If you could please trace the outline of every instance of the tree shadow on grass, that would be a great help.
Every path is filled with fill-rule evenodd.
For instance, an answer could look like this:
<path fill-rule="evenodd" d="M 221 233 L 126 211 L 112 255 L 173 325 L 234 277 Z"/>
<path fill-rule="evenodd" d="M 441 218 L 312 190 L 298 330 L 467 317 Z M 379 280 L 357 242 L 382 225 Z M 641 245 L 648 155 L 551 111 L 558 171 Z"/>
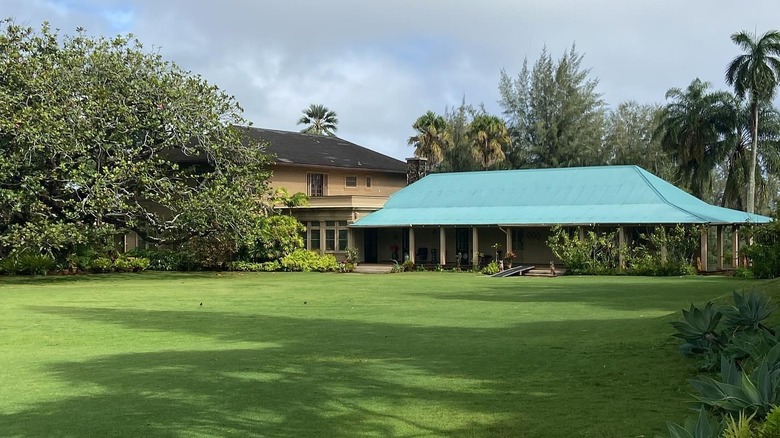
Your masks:
<path fill-rule="evenodd" d="M 139 273 L 104 273 L 69 275 L 46 275 L 28 276 L 22 275 L 0 276 L 0 287 L 6 286 L 21 285 L 32 286 L 92 282 L 124 282 L 128 280 L 135 281 L 151 281 L 155 282 L 169 280 L 178 280 L 198 278 L 207 279 L 213 278 L 220 273 L 203 271 L 193 272 L 168 272 L 151 271 Z"/>
<path fill-rule="evenodd" d="M 48 370 L 53 377 L 80 387 L 100 388 L 99 394 L 44 402 L 11 414 L 0 414 L 0 430 L 8 436 L 285 436 L 630 436 L 626 431 L 661 432 L 664 419 L 674 418 L 683 407 L 677 389 L 683 382 L 667 382 L 665 395 L 659 397 L 657 379 L 667 371 L 664 361 L 677 356 L 667 340 L 646 337 L 647 330 L 657 330 L 658 320 L 580 321 L 530 323 L 504 328 L 433 327 L 317 318 L 302 318 L 210 312 L 148 311 L 109 308 L 35 307 L 37 311 L 142 330 L 177 332 L 214 338 L 224 342 L 226 349 L 125 353 L 79 362 L 53 363 Z M 624 411 L 628 405 L 644 410 L 642 421 Z M 257 342 L 258 348 L 229 348 L 234 342 Z"/>
<path fill-rule="evenodd" d="M 551 278 L 549 284 L 528 282 L 523 278 L 515 278 L 497 279 L 484 287 L 470 292 L 447 293 L 443 292 L 433 292 L 428 294 L 435 299 L 514 303 L 579 303 L 598 306 L 608 309 L 634 311 L 653 311 L 676 312 L 690 303 L 709 300 L 718 295 L 730 295 L 731 291 L 743 288 L 752 284 L 746 281 L 718 278 L 697 278 L 682 282 L 675 278 L 625 277 L 588 277 L 586 282 L 575 284 L 575 278 L 569 277 L 566 283 L 556 283 Z"/>

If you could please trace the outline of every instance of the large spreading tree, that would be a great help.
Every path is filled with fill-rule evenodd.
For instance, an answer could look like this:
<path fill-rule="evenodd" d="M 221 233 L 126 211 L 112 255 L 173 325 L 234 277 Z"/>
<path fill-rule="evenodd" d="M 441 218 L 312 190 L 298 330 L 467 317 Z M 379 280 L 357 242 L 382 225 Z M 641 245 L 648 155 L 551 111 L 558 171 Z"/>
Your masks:
<path fill-rule="evenodd" d="M 15 24 L 11 19 L 0 22 L 0 254 L 24 250 L 62 254 L 81 244 L 89 245 L 130 229 L 148 241 L 163 244 L 176 244 L 194 237 L 225 236 L 238 239 L 253 232 L 265 207 L 258 201 L 267 189 L 266 160 L 262 148 L 241 136 L 237 126 L 247 124 L 236 101 L 215 86 L 146 50 L 131 36 L 118 36 L 110 39 L 90 37 L 81 28 L 72 36 L 62 36 L 45 24 L 39 30 Z"/>

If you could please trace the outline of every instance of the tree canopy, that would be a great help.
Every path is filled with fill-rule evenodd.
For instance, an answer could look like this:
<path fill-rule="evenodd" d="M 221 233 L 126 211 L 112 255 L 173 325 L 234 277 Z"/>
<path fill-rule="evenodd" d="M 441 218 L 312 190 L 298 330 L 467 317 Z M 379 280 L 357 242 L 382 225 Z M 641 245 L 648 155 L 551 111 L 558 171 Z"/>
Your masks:
<path fill-rule="evenodd" d="M 148 51 L 134 37 L 94 38 L 80 29 L 72 36 L 62 36 L 45 24 L 38 30 L 6 20 L 0 22 L 0 252 L 19 250 L 47 252 L 66 251 L 131 229 L 148 241 L 171 245 L 191 238 L 222 235 L 237 238 L 252 233 L 265 209 L 258 199 L 267 189 L 266 159 L 262 147 L 241 136 L 237 126 L 246 124 L 239 103 L 215 86 Z"/>
<path fill-rule="evenodd" d="M 597 164 L 602 159 L 599 155 L 602 139 L 605 109 L 605 104 L 596 90 L 598 80 L 590 77 L 590 70 L 582 67 L 583 55 L 578 52 L 573 44 L 556 62 L 545 48 L 530 71 L 526 61 L 517 77 L 513 79 L 502 70 L 499 84 L 500 102 L 508 121 L 513 147 L 509 155 L 513 167 L 567 167 Z"/>
<path fill-rule="evenodd" d="M 416 130 L 416 134 L 408 139 L 408 145 L 415 147 L 415 156 L 427 158 L 430 166 L 434 167 L 442 161 L 445 152 L 450 148 L 452 141 L 451 135 L 447 129 L 447 124 L 444 118 L 431 111 L 428 111 L 417 119 L 412 127 Z"/>
<path fill-rule="evenodd" d="M 298 125 L 308 125 L 300 131 L 301 133 L 317 135 L 335 136 L 338 123 L 337 114 L 323 105 L 316 104 L 312 104 L 302 111 L 304 115 L 298 121 Z"/>
<path fill-rule="evenodd" d="M 753 213 L 755 209 L 756 175 L 758 164 L 758 147 L 759 105 L 768 102 L 775 96 L 780 78 L 780 31 L 770 31 L 759 37 L 743 30 L 731 36 L 732 41 L 745 52 L 734 59 L 729 65 L 726 72 L 726 81 L 733 86 L 737 97 L 743 98 L 747 96 L 752 116 L 751 125 L 752 138 L 751 159 L 749 167 L 747 202 L 747 211 Z"/>

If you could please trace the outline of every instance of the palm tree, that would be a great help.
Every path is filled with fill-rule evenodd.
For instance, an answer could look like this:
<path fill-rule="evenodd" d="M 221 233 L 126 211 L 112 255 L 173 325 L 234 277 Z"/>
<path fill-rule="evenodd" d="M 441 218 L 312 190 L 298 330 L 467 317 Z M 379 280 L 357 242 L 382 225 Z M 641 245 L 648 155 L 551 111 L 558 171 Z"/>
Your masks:
<path fill-rule="evenodd" d="M 673 100 L 662 108 L 659 115 L 659 123 L 653 135 L 660 140 L 662 148 L 668 152 L 677 166 L 676 173 L 678 181 L 688 188 L 696 197 L 703 198 L 711 186 L 713 170 L 723 161 L 728 153 L 728 143 L 724 141 L 724 133 L 729 132 L 728 105 L 733 98 L 728 92 L 709 92 L 710 84 L 697 78 L 684 90 L 673 88 L 666 93 L 666 98 Z"/>
<path fill-rule="evenodd" d="M 323 105 L 312 104 L 306 109 L 302 110 L 304 115 L 298 121 L 297 125 L 309 125 L 300 131 L 301 133 L 319 135 L 335 136 L 335 132 L 338 124 L 337 114 Z"/>
<path fill-rule="evenodd" d="M 487 170 L 490 166 L 504 161 L 505 157 L 504 148 L 510 144 L 510 137 L 505 122 L 498 117 L 486 114 L 480 114 L 473 119 L 470 125 L 468 133 L 476 155 L 481 163 L 483 169 Z"/>
<path fill-rule="evenodd" d="M 417 131 L 417 135 L 411 136 L 408 140 L 408 145 L 415 147 L 415 156 L 427 158 L 431 166 L 435 166 L 442 161 L 444 153 L 452 144 L 452 138 L 447 128 L 447 124 L 443 117 L 438 115 L 431 111 L 428 111 L 417 119 L 412 127 Z"/>
<path fill-rule="evenodd" d="M 748 186 L 747 205 L 747 211 L 752 214 L 755 210 L 756 173 L 758 152 L 758 141 L 759 107 L 760 103 L 770 101 L 775 95 L 780 77 L 780 32 L 772 30 L 759 37 L 755 34 L 744 31 L 731 35 L 731 40 L 745 52 L 734 59 L 729 65 L 726 71 L 726 79 L 729 84 L 734 86 L 737 97 L 742 98 L 748 97 L 748 102 L 751 112 L 751 128 L 752 144 Z"/>
<path fill-rule="evenodd" d="M 730 208 L 745 210 L 747 203 L 747 193 L 744 188 L 749 185 L 749 172 L 751 161 L 750 153 L 753 135 L 751 122 L 753 117 L 751 108 L 741 100 L 734 99 L 727 115 L 730 128 L 724 139 L 728 143 L 729 155 L 724 169 L 725 175 L 724 189 L 721 205 Z M 759 105 L 758 114 L 762 122 L 758 130 L 758 139 L 762 145 L 776 145 L 780 135 L 780 113 L 768 102 L 764 102 Z M 768 180 L 763 176 L 763 172 L 756 172 L 756 193 L 755 211 L 760 210 L 760 205 L 766 205 L 772 196 L 767 192 L 768 186 Z M 777 147 L 761 147 L 759 151 L 760 158 L 767 171 L 771 173 L 778 167 Z"/>

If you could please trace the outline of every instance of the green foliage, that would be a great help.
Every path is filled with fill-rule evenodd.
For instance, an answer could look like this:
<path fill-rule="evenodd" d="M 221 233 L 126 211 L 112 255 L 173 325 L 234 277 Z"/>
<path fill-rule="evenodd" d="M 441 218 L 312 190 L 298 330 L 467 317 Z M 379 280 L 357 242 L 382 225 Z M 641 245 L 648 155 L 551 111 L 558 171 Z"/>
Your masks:
<path fill-rule="evenodd" d="M 338 121 L 336 112 L 330 110 L 323 105 L 317 104 L 312 104 L 302 111 L 304 115 L 296 122 L 300 125 L 308 125 L 299 132 L 307 134 L 334 136 L 337 129 Z"/>
<path fill-rule="evenodd" d="M 770 298 L 766 295 L 753 292 L 749 294 L 735 291 L 732 293 L 734 304 L 726 313 L 726 327 L 729 331 L 733 332 L 741 330 L 766 330 L 771 332 L 764 324 L 776 307 L 770 302 Z"/>
<path fill-rule="evenodd" d="M 705 353 L 713 349 L 720 349 L 723 345 L 716 330 L 723 315 L 719 310 L 712 302 L 708 302 L 702 309 L 692 304 L 691 303 L 689 310 L 682 309 L 683 321 L 676 321 L 671 323 L 677 332 L 672 335 L 685 341 L 681 349 L 685 354 L 698 354 Z"/>
<path fill-rule="evenodd" d="M 313 271 L 320 272 L 335 272 L 339 271 L 339 264 L 336 259 L 332 254 L 326 254 L 322 255 L 316 252 L 303 249 L 299 249 L 284 257 L 281 261 L 281 266 L 284 271 L 296 271 L 309 272 Z"/>
<path fill-rule="evenodd" d="M 486 114 L 480 114 L 474 117 L 474 118 L 469 126 L 467 134 L 472 146 L 472 152 L 484 171 L 492 168 L 501 168 L 505 159 L 505 150 L 511 142 L 511 140 L 505 122 L 498 117 Z"/>
<path fill-rule="evenodd" d="M 547 241 L 548 246 L 556 257 L 563 261 L 567 269 L 567 273 L 590 275 L 599 275 L 615 273 L 620 269 L 617 239 L 617 231 L 610 233 L 597 233 L 589 230 L 582 239 L 576 236 L 572 237 L 569 231 L 556 224 L 551 230 L 551 234 Z"/>
<path fill-rule="evenodd" d="M 6 20 L 0 22 L 0 70 L 4 75 L 0 87 L 0 253 L 26 249 L 62 257 L 73 252 L 73 245 L 102 245 L 105 237 L 133 230 L 149 242 L 175 245 L 196 236 L 229 235 L 238 240 L 251 229 L 264 207 L 257 201 L 266 190 L 267 162 L 261 146 L 243 138 L 239 126 L 246 124 L 237 101 L 216 87 L 162 59 L 156 51 L 144 51 L 141 43 L 131 37 L 93 38 L 80 29 L 74 36 L 62 36 L 45 25 L 38 31 Z"/>
<path fill-rule="evenodd" d="M 443 117 L 431 111 L 428 111 L 417 119 L 412 126 L 417 133 L 408 139 L 407 145 L 415 147 L 414 155 L 418 157 L 423 157 L 428 159 L 428 165 L 433 168 L 444 159 L 444 153 L 452 146 L 452 138 L 447 126 L 447 123 Z"/>
<path fill-rule="evenodd" d="M 774 352 L 761 360 L 751 373 L 739 370 L 736 365 L 724 357 L 721 360 L 721 370 L 720 381 L 707 377 L 691 380 L 691 383 L 698 392 L 696 399 L 705 405 L 719 412 L 735 415 L 742 411 L 749 413 L 759 419 L 764 418 L 774 406 L 780 404 L 780 364 L 777 358 L 780 352 Z M 780 344 L 774 348 L 780 349 Z"/>
<path fill-rule="evenodd" d="M 567 269 L 567 273 L 586 275 L 596 275 L 613 274 L 624 271 L 632 275 L 650 275 L 654 276 L 689 275 L 695 274 L 697 270 L 690 264 L 697 247 L 698 227 L 684 227 L 680 225 L 673 228 L 657 227 L 652 233 L 640 234 L 639 243 L 635 243 L 633 247 L 618 248 L 618 231 L 597 233 L 591 230 L 580 235 L 580 229 L 568 230 L 557 225 L 552 228 L 547 244 L 555 256 L 562 260 Z M 620 262 L 621 254 L 626 266 L 625 270 L 621 269 Z M 664 255 L 662 248 L 666 251 Z"/>
<path fill-rule="evenodd" d="M 499 269 L 498 264 L 496 261 L 492 261 L 486 265 L 480 272 L 483 274 L 488 275 L 493 275 L 499 272 Z"/>
<path fill-rule="evenodd" d="M 232 271 L 247 272 L 267 272 L 280 271 L 282 267 L 281 262 L 277 260 L 270 261 L 261 263 L 241 261 L 235 261 L 228 264 L 228 269 Z"/>
<path fill-rule="evenodd" d="M 754 415 L 747 416 L 742 410 L 736 418 L 732 415 L 727 415 L 725 418 L 725 427 L 723 431 L 722 438 L 750 438 L 754 437 L 753 430 L 753 421 Z"/>
<path fill-rule="evenodd" d="M 254 261 L 263 261 L 278 260 L 283 258 L 297 250 L 303 249 L 305 245 L 303 236 L 305 231 L 305 226 L 294 217 L 283 215 L 273 215 L 262 220 L 255 240 L 248 245 L 248 254 L 250 259 Z"/>
<path fill-rule="evenodd" d="M 45 275 L 56 268 L 56 262 L 49 254 L 40 254 L 28 252 L 21 253 L 13 253 L 0 262 L 0 271 L 8 274 L 31 275 Z"/>
<path fill-rule="evenodd" d="M 774 221 L 754 228 L 752 235 L 753 239 L 753 243 L 744 249 L 744 253 L 751 259 L 752 263 L 751 269 L 756 278 L 775 278 L 780 276 L 780 221 L 776 220 Z"/>
<path fill-rule="evenodd" d="M 780 438 L 780 406 L 775 406 L 769 413 L 766 418 L 763 424 L 759 427 L 759 431 L 758 438 Z"/>
<path fill-rule="evenodd" d="M 590 77 L 590 70 L 582 67 L 583 56 L 573 44 L 556 62 L 545 48 L 530 71 L 526 60 L 519 75 L 513 79 L 502 70 L 499 86 L 500 101 L 512 135 L 512 148 L 508 155 L 513 168 L 532 167 L 565 167 L 602 164 L 604 159 L 599 156 L 603 137 L 605 104 L 597 90 L 598 80 Z"/>
<path fill-rule="evenodd" d="M 110 258 L 106 257 L 97 257 L 91 261 L 90 268 L 91 272 L 102 273 L 111 272 L 113 268 L 113 262 Z"/>
<path fill-rule="evenodd" d="M 415 270 L 415 263 L 414 263 L 410 260 L 406 260 L 401 264 L 401 268 L 402 272 L 411 272 Z"/>
<path fill-rule="evenodd" d="M 667 423 L 670 438 L 719 438 L 723 429 L 722 424 L 716 419 L 710 417 L 703 406 L 698 412 L 698 416 L 695 418 L 688 417 L 682 426 L 671 422 Z"/>
<path fill-rule="evenodd" d="M 157 271 L 197 271 L 202 269 L 203 267 L 197 260 L 193 254 L 184 250 L 176 251 L 168 249 L 149 249 L 137 248 L 127 253 L 128 256 L 139 258 L 144 258 L 150 261 L 147 269 Z"/>

